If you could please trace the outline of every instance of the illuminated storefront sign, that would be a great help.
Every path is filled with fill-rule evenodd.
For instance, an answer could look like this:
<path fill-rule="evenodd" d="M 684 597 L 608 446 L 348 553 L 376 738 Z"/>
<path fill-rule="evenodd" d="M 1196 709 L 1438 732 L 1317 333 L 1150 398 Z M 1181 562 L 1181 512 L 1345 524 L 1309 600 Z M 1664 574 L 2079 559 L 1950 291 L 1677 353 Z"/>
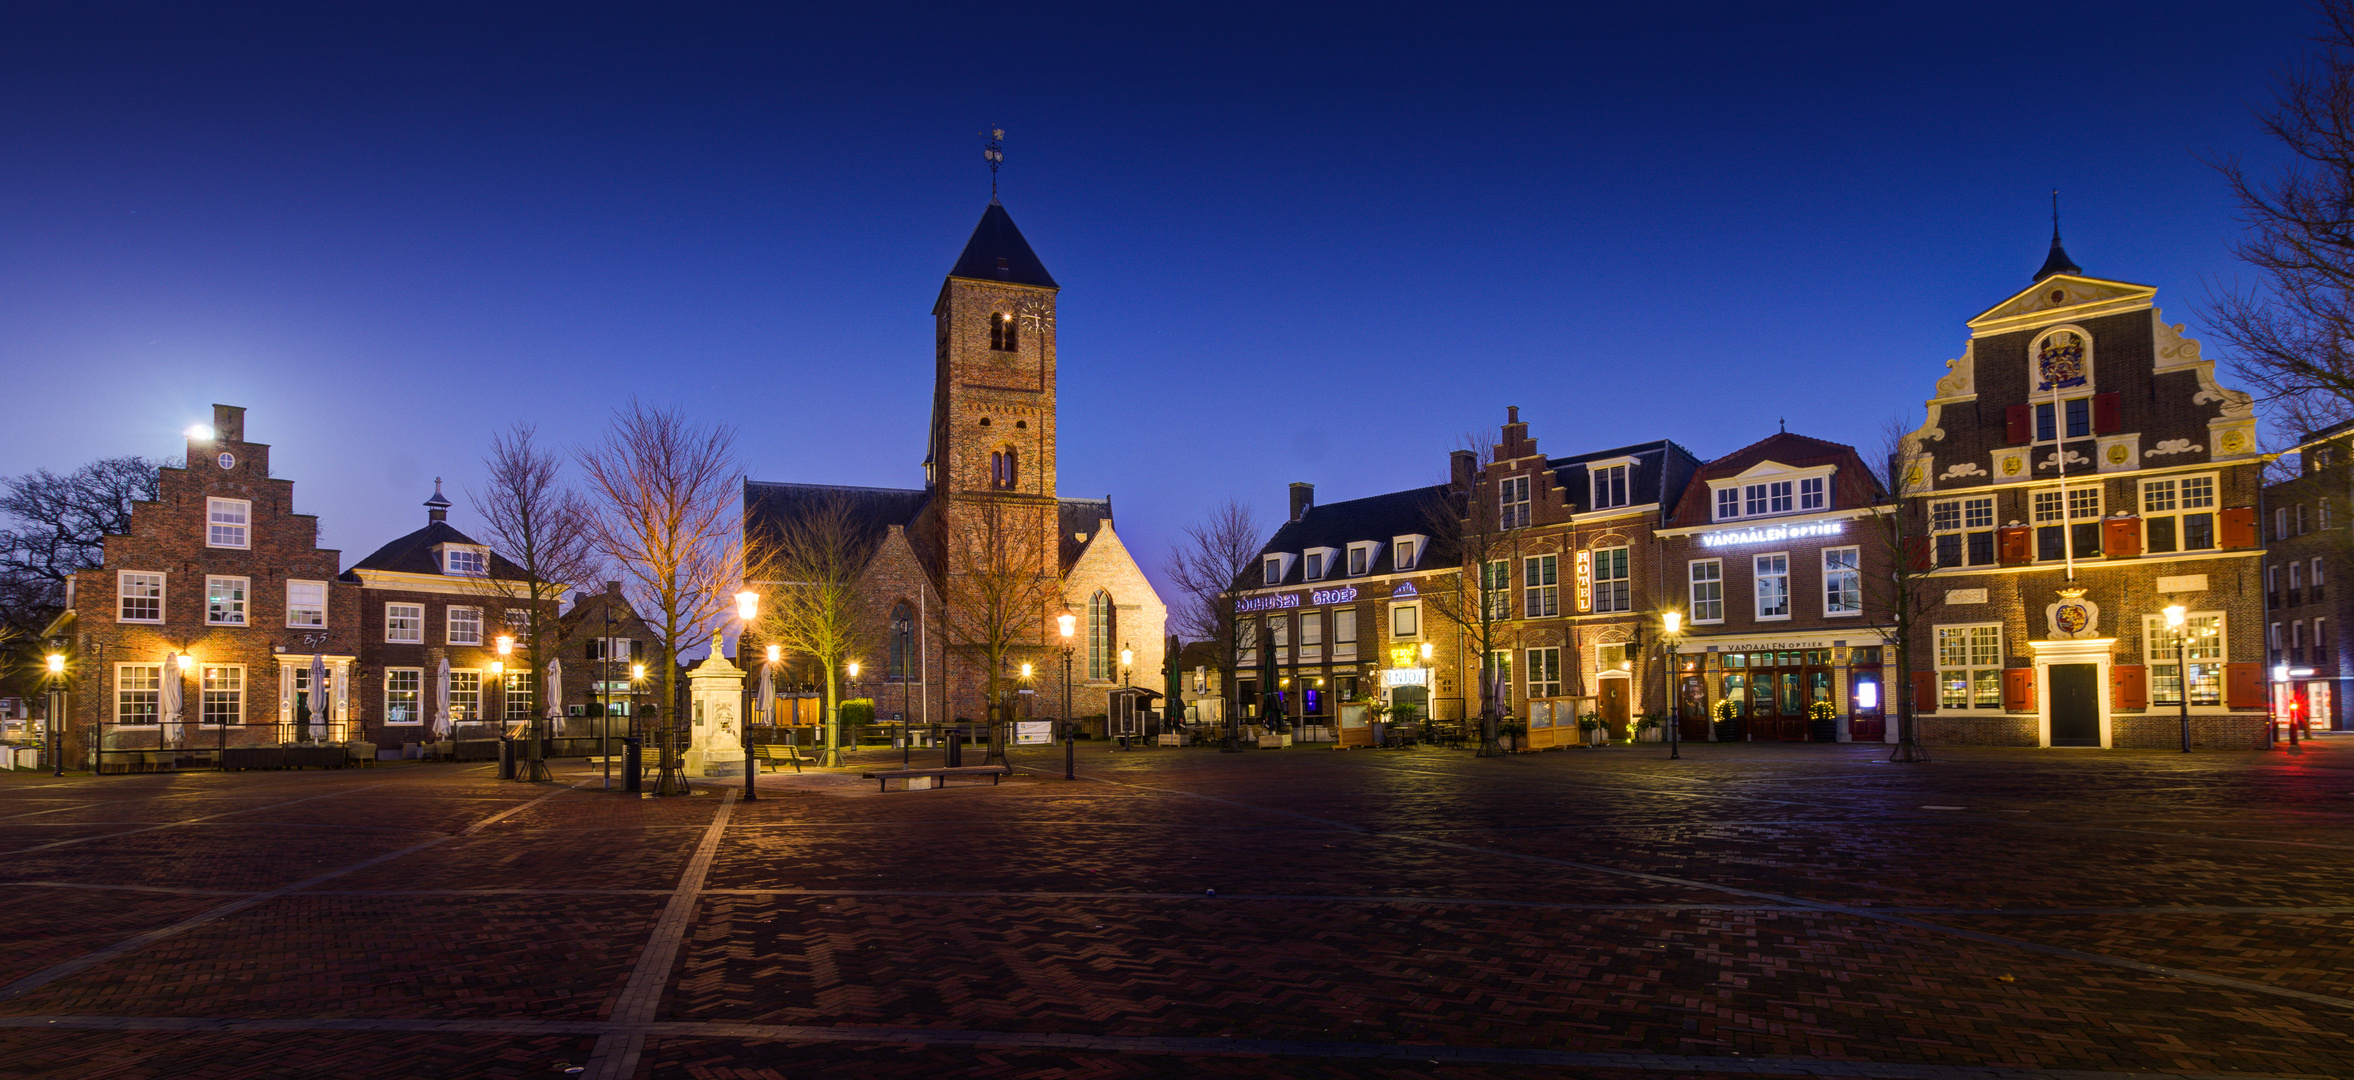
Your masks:
<path fill-rule="evenodd" d="M 1354 586 L 1345 586 L 1340 588 L 1312 591 L 1309 600 L 1310 605 L 1325 605 L 1351 602 L 1357 598 L 1358 592 Z"/>
<path fill-rule="evenodd" d="M 1580 612 L 1590 612 L 1592 608 L 1592 556 L 1590 550 L 1580 549 L 1575 554 L 1575 581 L 1576 609 Z"/>
<path fill-rule="evenodd" d="M 1391 688 L 1405 686 L 1426 686 L 1428 681 L 1428 669 L 1415 667 L 1411 668 L 1395 668 L 1383 669 L 1380 674 L 1383 687 Z"/>
<path fill-rule="evenodd" d="M 1300 604 L 1300 595 L 1288 593 L 1284 594 L 1241 598 L 1236 601 L 1236 612 L 1241 613 L 1260 611 L 1298 608 Z"/>
<path fill-rule="evenodd" d="M 1770 525 L 1725 530 L 1701 534 L 1700 539 L 1703 546 L 1711 548 L 1740 545 L 1783 542 L 1788 540 L 1843 536 L 1846 523 L 1844 519 Z"/>
<path fill-rule="evenodd" d="M 1412 582 L 1400 582 L 1393 589 L 1391 594 L 1393 598 L 1418 596 L 1418 591 Z"/>

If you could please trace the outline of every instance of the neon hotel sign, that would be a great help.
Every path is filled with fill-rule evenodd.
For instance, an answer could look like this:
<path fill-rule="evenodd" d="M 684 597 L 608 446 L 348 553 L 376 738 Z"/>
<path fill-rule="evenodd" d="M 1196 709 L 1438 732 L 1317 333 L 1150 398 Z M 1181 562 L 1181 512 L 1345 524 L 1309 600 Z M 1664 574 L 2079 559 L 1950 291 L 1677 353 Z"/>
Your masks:
<path fill-rule="evenodd" d="M 1752 544 L 1773 543 L 1791 540 L 1842 536 L 1846 522 L 1842 519 L 1771 525 L 1725 530 L 1702 534 L 1700 538 L 1703 545 L 1710 548 Z"/>

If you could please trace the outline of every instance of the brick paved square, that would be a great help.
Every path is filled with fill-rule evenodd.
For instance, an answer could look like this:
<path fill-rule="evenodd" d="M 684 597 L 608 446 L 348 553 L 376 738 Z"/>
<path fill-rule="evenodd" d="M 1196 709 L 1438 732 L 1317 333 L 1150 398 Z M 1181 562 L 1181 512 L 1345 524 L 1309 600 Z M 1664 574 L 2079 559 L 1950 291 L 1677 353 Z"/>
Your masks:
<path fill-rule="evenodd" d="M 1943 750 L 1932 766 L 1888 766 L 1875 747 L 1690 746 L 1679 763 L 1645 746 L 1479 760 L 1460 752 L 1089 750 L 1065 783 L 1059 753 L 1016 754 L 1019 781 L 880 795 L 853 774 L 770 774 L 752 804 L 714 783 L 690 798 L 648 799 L 601 790 L 599 773 L 561 762 L 559 784 L 501 783 L 479 766 L 412 764 L 332 773 L 0 780 L 0 1076 L 552 1076 L 715 1077 L 826 1076 L 1883 1076 L 1897 1078 L 2354 1075 L 2354 845 L 2354 745 L 2327 740 L 2299 755 Z"/>

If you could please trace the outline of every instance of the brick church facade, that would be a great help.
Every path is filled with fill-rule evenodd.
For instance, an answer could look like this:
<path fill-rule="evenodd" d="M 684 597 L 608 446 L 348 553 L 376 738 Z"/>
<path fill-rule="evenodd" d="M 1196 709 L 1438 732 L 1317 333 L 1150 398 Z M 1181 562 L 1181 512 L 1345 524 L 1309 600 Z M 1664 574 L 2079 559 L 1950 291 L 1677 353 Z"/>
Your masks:
<path fill-rule="evenodd" d="M 912 724 L 985 719 L 990 676 L 985 640 L 999 639 L 1001 695 L 1017 716 L 1062 716 L 1063 646 L 1056 615 L 1072 613 L 1071 715 L 1101 716 L 1121 683 L 1160 687 L 1166 606 L 1117 535 L 1110 499 L 1069 499 L 1058 494 L 1056 284 L 1000 203 L 992 200 L 934 303 L 936 372 L 923 488 L 899 489 L 746 481 L 744 492 L 745 536 L 772 535 L 824 510 L 846 514 L 868 559 L 859 594 L 875 646 L 845 696 L 873 698 L 880 719 L 902 714 Z"/>

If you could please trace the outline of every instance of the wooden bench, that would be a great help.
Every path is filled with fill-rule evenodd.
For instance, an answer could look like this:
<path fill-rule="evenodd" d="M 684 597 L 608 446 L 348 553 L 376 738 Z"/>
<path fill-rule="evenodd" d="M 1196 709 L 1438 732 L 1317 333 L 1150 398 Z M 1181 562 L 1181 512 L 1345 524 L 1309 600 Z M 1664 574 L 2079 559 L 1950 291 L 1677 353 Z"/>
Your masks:
<path fill-rule="evenodd" d="M 781 764 L 791 764 L 796 772 L 800 772 L 802 764 L 807 759 L 800 755 L 797 746 L 786 744 L 755 744 L 752 756 L 755 763 L 766 766 L 772 772 Z"/>
<path fill-rule="evenodd" d="M 994 787 L 999 779 L 1011 773 L 1010 767 L 1002 765 L 982 765 L 957 767 L 919 768 L 865 773 L 864 778 L 879 779 L 879 791 L 887 792 L 889 780 L 901 779 L 905 791 L 905 782 L 920 777 L 938 777 L 943 787 L 951 776 L 989 776 Z"/>

